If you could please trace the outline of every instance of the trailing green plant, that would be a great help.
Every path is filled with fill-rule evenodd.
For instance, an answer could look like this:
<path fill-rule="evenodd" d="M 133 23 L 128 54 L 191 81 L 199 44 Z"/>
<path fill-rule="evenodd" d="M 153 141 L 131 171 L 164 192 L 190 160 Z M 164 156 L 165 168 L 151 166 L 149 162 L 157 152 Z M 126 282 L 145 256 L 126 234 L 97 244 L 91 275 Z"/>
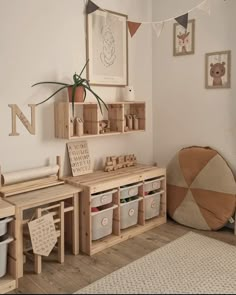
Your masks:
<path fill-rule="evenodd" d="M 79 75 L 76 72 L 73 76 L 73 83 L 71 84 L 58 82 L 50 81 L 45 81 L 36 83 L 32 85 L 32 87 L 43 84 L 54 84 L 63 86 L 58 89 L 52 94 L 44 100 L 37 104 L 35 105 L 39 105 L 42 104 L 47 101 L 59 92 L 64 89 L 70 87 L 72 87 L 72 111 L 74 117 L 74 101 L 76 89 L 77 87 L 82 86 L 84 89 L 84 97 L 83 101 L 85 101 L 86 97 L 86 91 L 90 91 L 95 97 L 97 100 L 101 113 L 103 114 L 102 108 L 102 104 L 104 105 L 107 110 L 108 110 L 108 108 L 105 102 L 92 90 L 90 85 L 89 80 L 86 79 L 81 77 L 81 76 L 87 65 L 89 61 L 88 59 L 84 66 Z"/>

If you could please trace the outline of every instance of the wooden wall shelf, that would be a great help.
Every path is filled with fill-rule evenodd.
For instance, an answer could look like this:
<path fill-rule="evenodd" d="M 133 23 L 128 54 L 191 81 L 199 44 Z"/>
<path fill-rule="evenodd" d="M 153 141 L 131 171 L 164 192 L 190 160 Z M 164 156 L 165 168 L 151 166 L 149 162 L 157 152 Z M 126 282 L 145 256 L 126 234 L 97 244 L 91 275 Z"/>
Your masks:
<path fill-rule="evenodd" d="M 136 101 L 134 102 L 121 102 L 107 103 L 108 111 L 104 108 L 104 117 L 100 118 L 101 114 L 97 103 L 90 102 L 86 103 L 75 103 L 74 118 L 80 118 L 83 122 L 83 135 L 80 135 L 76 132 L 75 123 L 72 118 L 72 104 L 68 102 L 56 102 L 54 106 L 55 124 L 55 135 L 57 138 L 70 139 L 68 140 L 83 138 L 102 136 L 107 136 L 140 132 L 145 131 L 146 124 L 145 119 L 145 102 Z M 110 124 L 110 127 L 108 131 L 104 133 L 100 133 L 99 128 L 99 122 L 102 120 L 109 120 Z M 127 128 L 129 124 L 129 129 Z"/>

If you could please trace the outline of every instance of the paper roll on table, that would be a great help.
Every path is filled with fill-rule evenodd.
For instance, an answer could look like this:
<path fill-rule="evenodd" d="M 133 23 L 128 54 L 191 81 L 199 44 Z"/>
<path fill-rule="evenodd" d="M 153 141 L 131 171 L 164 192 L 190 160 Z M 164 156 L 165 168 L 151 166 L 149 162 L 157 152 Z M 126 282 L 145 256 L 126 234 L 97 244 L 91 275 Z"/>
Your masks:
<path fill-rule="evenodd" d="M 2 184 L 5 185 L 9 185 L 25 181 L 33 180 L 36 179 L 46 177 L 57 174 L 59 170 L 59 166 L 57 165 L 53 165 L 55 166 L 46 166 L 24 170 L 7 173 L 2 174 Z"/>

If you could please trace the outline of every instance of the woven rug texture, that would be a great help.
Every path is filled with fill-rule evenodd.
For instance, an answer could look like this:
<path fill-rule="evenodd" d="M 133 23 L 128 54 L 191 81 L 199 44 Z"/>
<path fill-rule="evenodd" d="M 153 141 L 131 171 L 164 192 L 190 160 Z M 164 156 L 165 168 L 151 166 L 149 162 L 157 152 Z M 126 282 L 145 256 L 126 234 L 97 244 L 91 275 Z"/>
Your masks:
<path fill-rule="evenodd" d="M 236 247 L 214 239 L 190 232 L 176 240 L 162 247 L 127 265 L 97 281 L 81 289 L 73 294 L 236 294 Z"/>

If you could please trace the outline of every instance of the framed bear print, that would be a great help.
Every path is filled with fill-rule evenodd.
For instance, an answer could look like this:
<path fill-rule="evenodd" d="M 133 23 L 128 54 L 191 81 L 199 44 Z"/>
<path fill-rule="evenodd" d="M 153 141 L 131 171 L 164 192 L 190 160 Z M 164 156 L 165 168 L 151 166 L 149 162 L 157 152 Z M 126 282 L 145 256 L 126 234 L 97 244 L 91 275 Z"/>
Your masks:
<path fill-rule="evenodd" d="M 209 89 L 220 88 L 230 88 L 231 86 L 231 51 L 220 51 L 222 52 L 217 52 L 207 53 L 205 59 L 205 67 L 206 71 L 205 76 L 205 87 Z"/>
<path fill-rule="evenodd" d="M 128 83 L 128 38 L 127 15 L 122 14 L 110 11 L 98 9 L 94 12 L 87 15 L 87 59 L 89 59 L 87 70 L 87 77 L 89 80 L 91 85 L 118 86 L 126 86 Z"/>
<path fill-rule="evenodd" d="M 180 56 L 185 55 L 194 54 L 195 46 L 195 20 L 193 19 L 188 21 L 188 25 L 186 30 L 184 27 L 177 23 L 174 24 L 173 37 L 173 44 L 174 42 L 173 51 L 173 55 L 176 56 Z"/>

